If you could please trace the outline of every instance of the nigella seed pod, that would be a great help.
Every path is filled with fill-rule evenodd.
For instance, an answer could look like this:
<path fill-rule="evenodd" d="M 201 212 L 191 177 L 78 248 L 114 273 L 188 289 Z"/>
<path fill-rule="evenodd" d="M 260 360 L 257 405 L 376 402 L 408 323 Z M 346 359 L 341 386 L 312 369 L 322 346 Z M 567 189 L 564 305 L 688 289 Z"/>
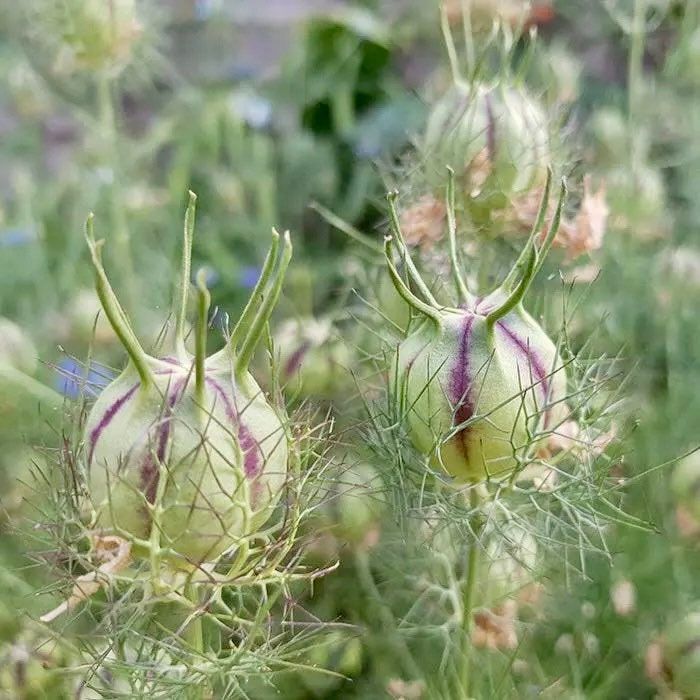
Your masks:
<path fill-rule="evenodd" d="M 458 265 L 455 237 L 454 198 L 454 180 L 451 171 L 448 183 L 448 227 L 452 270 L 459 297 L 459 303 L 449 308 L 437 302 L 413 264 L 403 241 L 394 204 L 395 194 L 390 196 L 394 232 L 415 291 L 410 290 L 394 267 L 391 236 L 386 239 L 385 250 L 389 271 L 397 290 L 423 319 L 399 345 L 393 363 L 393 393 L 400 403 L 401 413 L 411 439 L 417 449 L 429 457 L 432 463 L 460 481 L 472 481 L 489 477 L 500 478 L 510 475 L 530 452 L 536 434 L 557 426 L 566 392 L 566 377 L 556 347 L 536 321 L 522 308 L 522 299 L 552 244 L 559 223 L 565 190 L 563 186 L 556 213 L 546 238 L 538 249 L 537 237 L 545 215 L 551 180 L 549 175 L 539 214 L 528 243 L 502 285 L 484 297 L 476 297 L 468 290 Z"/>
<path fill-rule="evenodd" d="M 538 191 L 544 184 L 550 159 L 549 133 L 544 112 L 534 99 L 522 89 L 503 85 L 470 84 L 457 77 L 454 83 L 434 107 L 428 119 L 423 143 L 426 159 L 435 163 L 434 172 L 441 172 L 446 165 L 456 172 L 466 210 L 476 223 L 486 223 L 493 212 L 502 210 L 534 190 Z"/>
<path fill-rule="evenodd" d="M 345 342 L 338 335 L 329 319 L 306 318 L 297 320 L 291 319 L 281 325 L 279 331 L 275 336 L 275 348 L 279 354 L 280 366 L 280 378 L 289 392 L 305 397 L 330 397 L 349 377 L 348 369 L 351 361 L 351 353 Z"/>
<path fill-rule="evenodd" d="M 129 355 L 128 367 L 100 394 L 86 421 L 84 441 L 89 487 L 97 529 L 130 538 L 137 553 L 141 549 L 166 553 L 171 566 L 188 566 L 211 560 L 258 530 L 270 516 L 286 480 L 288 452 L 287 433 L 283 416 L 269 403 L 247 368 L 278 298 L 291 254 L 291 244 L 287 233 L 280 250 L 280 238 L 276 231 L 261 275 L 249 301 L 223 349 L 206 358 L 206 341 L 209 299 L 202 273 L 197 280 L 199 291 L 194 357 L 184 348 L 195 196 L 191 194 L 185 222 L 185 240 L 174 339 L 169 354 L 158 359 L 144 353 L 109 283 L 101 261 L 101 242 L 94 239 L 90 218 L 86 233 L 96 274 L 96 287 L 106 316 Z"/>

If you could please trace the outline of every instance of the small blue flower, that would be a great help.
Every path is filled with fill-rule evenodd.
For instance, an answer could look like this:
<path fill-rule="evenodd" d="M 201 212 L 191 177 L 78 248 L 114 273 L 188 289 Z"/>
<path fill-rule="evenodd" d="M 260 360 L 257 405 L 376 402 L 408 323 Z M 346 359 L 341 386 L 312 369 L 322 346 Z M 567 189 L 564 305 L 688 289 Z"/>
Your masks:
<path fill-rule="evenodd" d="M 245 266 L 240 270 L 239 277 L 239 282 L 242 287 L 248 289 L 252 289 L 258 281 L 261 271 L 260 267 L 254 266 Z"/>
<path fill-rule="evenodd" d="M 36 231 L 33 227 L 19 228 L 10 228 L 0 231 L 0 247 L 4 248 L 17 247 L 23 246 L 36 240 Z"/>
<path fill-rule="evenodd" d="M 211 0 L 195 0 L 194 5 L 194 15 L 196 20 L 202 22 L 210 18 L 214 11 L 215 3 Z"/>
<path fill-rule="evenodd" d="M 95 398 L 114 378 L 114 373 L 109 368 L 92 361 L 88 367 L 71 357 L 64 357 L 55 369 L 57 376 L 54 383 L 56 390 L 70 399 L 77 399 L 84 393 Z"/>
<path fill-rule="evenodd" d="M 256 94 L 248 92 L 238 92 L 231 99 L 231 105 L 234 112 L 237 115 L 251 128 L 257 130 L 262 130 L 268 128 L 272 121 L 273 108 L 270 101 Z"/>

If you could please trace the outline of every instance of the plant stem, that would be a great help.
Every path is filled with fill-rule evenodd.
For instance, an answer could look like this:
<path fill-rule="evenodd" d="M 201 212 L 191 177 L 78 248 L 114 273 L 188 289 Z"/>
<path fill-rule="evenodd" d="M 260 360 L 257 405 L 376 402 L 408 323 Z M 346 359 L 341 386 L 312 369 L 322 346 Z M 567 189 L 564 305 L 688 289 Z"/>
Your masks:
<path fill-rule="evenodd" d="M 474 540 L 469 547 L 467 577 L 462 592 L 462 621 L 463 643 L 461 654 L 461 689 L 465 698 L 470 698 L 471 674 L 471 660 L 472 642 L 471 637 L 473 622 L 473 612 L 476 592 L 481 549 L 480 536 L 483 526 L 481 515 L 478 511 L 481 499 L 477 486 L 470 489 L 470 504 L 473 511 L 471 517 L 473 522 L 472 529 L 474 533 Z"/>
<path fill-rule="evenodd" d="M 404 639 L 398 634 L 393 614 L 384 602 L 376 586 L 370 565 L 369 556 L 366 551 L 358 551 L 355 555 L 355 564 L 360 585 L 364 588 L 369 603 L 376 614 L 382 630 L 393 650 L 395 658 L 399 664 L 403 673 L 408 678 L 413 677 L 416 672 L 416 662 Z"/>
<path fill-rule="evenodd" d="M 633 20 L 630 32 L 630 47 L 628 65 L 628 115 L 631 165 L 634 173 L 640 154 L 636 154 L 636 132 L 635 125 L 637 108 L 639 103 L 643 81 L 643 66 L 645 31 L 645 17 L 647 0 L 635 0 Z"/>
<path fill-rule="evenodd" d="M 127 302 L 126 306 L 129 311 L 134 311 L 137 294 L 129 232 L 124 210 L 124 200 L 121 184 L 122 179 L 119 138 L 116 122 L 111 80 L 106 72 L 102 72 L 97 82 L 99 120 L 102 132 L 101 136 L 104 147 L 104 154 L 105 165 L 112 169 L 112 179 L 108 191 L 108 199 L 109 219 L 116 250 Z"/>
<path fill-rule="evenodd" d="M 191 652 L 201 660 L 204 650 L 202 623 L 201 615 L 195 615 L 184 630 L 182 635 L 183 639 L 189 646 Z M 198 591 L 196 587 L 192 582 L 188 582 L 185 587 L 183 592 L 185 597 L 192 603 L 195 608 L 198 608 L 200 603 Z M 203 682 L 193 688 L 192 696 L 193 700 L 205 697 L 205 687 Z"/>

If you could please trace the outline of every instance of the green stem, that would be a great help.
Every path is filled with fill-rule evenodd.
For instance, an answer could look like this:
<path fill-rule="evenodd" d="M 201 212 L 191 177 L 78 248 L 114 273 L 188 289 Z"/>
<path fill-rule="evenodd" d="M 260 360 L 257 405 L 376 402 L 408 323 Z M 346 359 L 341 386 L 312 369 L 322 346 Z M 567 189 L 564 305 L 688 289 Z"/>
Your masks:
<path fill-rule="evenodd" d="M 475 57 L 474 41 L 472 27 L 470 3 L 466 0 L 462 0 L 461 5 L 463 33 L 464 33 L 465 54 L 467 63 L 467 75 L 471 77 L 473 74 L 473 70 L 476 62 Z"/>
<path fill-rule="evenodd" d="M 416 662 L 406 642 L 397 631 L 394 616 L 383 600 L 381 594 L 377 588 L 372 572 L 368 553 L 364 551 L 357 551 L 355 555 L 356 568 L 360 585 L 365 589 L 365 594 L 370 605 L 375 611 L 383 632 L 392 647 L 396 658 L 405 677 L 409 679 L 415 675 L 417 667 Z"/>
<path fill-rule="evenodd" d="M 247 334 L 242 343 L 235 365 L 235 375 L 238 380 L 247 372 L 250 362 L 264 330 L 280 295 L 286 271 L 292 255 L 292 245 L 288 231 L 284 235 L 283 248 L 280 261 L 267 291 L 267 295 L 263 294 L 263 299 Z"/>
<path fill-rule="evenodd" d="M 440 15 L 441 29 L 448 57 L 453 80 L 455 84 L 462 82 L 462 77 L 458 60 L 457 53 L 446 10 L 446 3 L 440 3 Z"/>
<path fill-rule="evenodd" d="M 206 271 L 201 269 L 197 277 L 198 297 L 198 312 L 195 345 L 195 393 L 197 401 L 200 406 L 204 407 L 205 389 L 205 369 L 208 323 L 208 316 L 211 299 L 209 292 L 206 286 Z"/>
<path fill-rule="evenodd" d="M 190 283 L 191 267 L 191 259 L 194 230 L 194 221 L 197 196 L 189 190 L 189 199 L 184 221 L 183 242 L 179 296 L 178 305 L 176 311 L 175 342 L 175 350 L 183 359 L 185 356 L 185 333 L 188 295 Z"/>
<path fill-rule="evenodd" d="M 557 203 L 556 209 L 545 240 L 537 253 L 537 260 L 533 274 L 533 278 L 537 275 L 543 264 L 552 246 L 558 232 L 560 225 L 562 213 L 568 190 L 565 179 L 562 178 L 559 196 Z"/>
<path fill-rule="evenodd" d="M 108 280 L 101 258 L 101 248 L 105 241 L 95 241 L 93 227 L 94 215 L 90 214 L 86 222 L 85 235 L 92 259 L 93 266 L 95 271 L 96 289 L 99 299 L 112 328 L 126 350 L 140 377 L 143 386 L 146 387 L 152 383 L 152 374 L 147 361 L 147 356 L 134 333 L 122 308 Z"/>
<path fill-rule="evenodd" d="M 238 321 L 232 330 L 229 342 L 230 349 L 235 350 L 242 337 L 245 337 L 248 331 L 256 310 L 260 303 L 260 298 L 271 276 L 277 257 L 280 235 L 274 228 L 272 231 L 272 242 L 262 268 L 260 276 Z"/>
<path fill-rule="evenodd" d="M 628 115 L 631 165 L 634 173 L 637 159 L 634 146 L 636 113 L 643 83 L 643 63 L 645 32 L 645 17 L 647 0 L 635 0 L 633 19 L 631 30 L 628 70 Z"/>
<path fill-rule="evenodd" d="M 536 238 L 543 226 L 550 198 L 551 188 L 553 173 L 551 167 L 547 169 L 547 174 L 544 191 L 540 203 L 537 215 L 526 244 L 501 286 L 505 289 L 510 290 L 515 283 L 520 270 L 527 262 L 529 258 L 531 250 L 535 248 L 536 244 Z"/>
<path fill-rule="evenodd" d="M 451 266 L 460 301 L 464 304 L 471 307 L 475 301 L 468 289 L 465 281 L 462 275 L 458 260 L 456 244 L 455 192 L 454 176 L 454 170 L 448 166 L 448 181 L 447 188 L 446 203 L 448 226 L 448 232 Z"/>
<path fill-rule="evenodd" d="M 438 301 L 434 298 L 418 271 L 410 255 L 402 233 L 396 205 L 396 200 L 398 196 L 398 191 L 392 191 L 387 194 L 387 198 L 389 205 L 391 226 L 405 266 L 409 276 L 426 301 L 435 308 L 439 307 Z"/>
<path fill-rule="evenodd" d="M 367 235 L 363 233 L 319 203 L 314 201 L 308 207 L 315 211 L 329 224 L 373 252 L 383 254 L 383 246 L 376 242 Z"/>
<path fill-rule="evenodd" d="M 441 321 L 438 309 L 424 302 L 413 294 L 401 277 L 392 260 L 392 237 L 386 236 L 384 245 L 386 262 L 389 273 L 396 290 L 406 303 L 417 311 L 423 314 L 440 326 Z"/>
<path fill-rule="evenodd" d="M 183 640 L 186 641 L 192 654 L 197 657 L 196 661 L 200 661 L 204 654 L 204 643 L 203 636 L 202 617 L 196 611 L 200 604 L 198 589 L 191 581 L 184 588 L 183 594 L 186 599 L 192 603 L 194 608 L 193 617 L 183 632 Z M 194 687 L 192 695 L 193 700 L 205 697 L 205 687 L 203 682 Z"/>
<path fill-rule="evenodd" d="M 112 169 L 112 179 L 108 196 L 110 224 L 114 237 L 123 284 L 127 297 L 127 307 L 133 309 L 137 298 L 136 284 L 128 226 L 123 206 L 122 180 L 119 135 L 116 123 L 111 81 L 107 72 L 102 71 L 97 83 L 99 117 L 104 147 L 105 164 Z"/>
<path fill-rule="evenodd" d="M 473 614 L 479 570 L 481 547 L 480 537 L 483 527 L 481 514 L 477 511 L 482 501 L 477 487 L 473 486 L 470 491 L 470 503 L 473 513 L 472 513 L 474 540 L 469 548 L 467 576 L 462 592 L 462 625 L 463 639 L 461 673 L 461 686 L 464 697 L 469 698 L 472 684 L 471 665 Z"/>
<path fill-rule="evenodd" d="M 523 299 L 534 277 L 535 266 L 537 258 L 536 250 L 531 250 L 526 270 L 524 272 L 520 282 L 516 288 L 508 297 L 503 304 L 492 311 L 487 315 L 486 320 L 489 328 L 493 327 L 494 324 L 513 310 Z"/>
<path fill-rule="evenodd" d="M 354 91 L 351 85 L 342 85 L 333 91 L 331 99 L 333 121 L 335 132 L 342 137 L 347 136 L 351 133 L 355 125 Z"/>
<path fill-rule="evenodd" d="M 7 365 L 0 365 L 0 379 L 4 382 L 8 382 L 21 389 L 34 397 L 40 404 L 44 404 L 52 410 L 60 410 L 64 404 L 64 397 L 28 374 L 14 367 Z"/>

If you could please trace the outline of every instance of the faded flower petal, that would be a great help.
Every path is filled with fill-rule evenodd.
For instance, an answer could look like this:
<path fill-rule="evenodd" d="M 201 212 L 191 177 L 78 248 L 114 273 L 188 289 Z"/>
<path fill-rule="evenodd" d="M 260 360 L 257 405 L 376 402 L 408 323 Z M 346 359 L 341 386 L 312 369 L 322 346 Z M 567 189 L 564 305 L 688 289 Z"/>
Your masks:
<path fill-rule="evenodd" d="M 512 650 L 517 647 L 518 641 L 515 625 L 517 614 L 517 604 L 514 600 L 510 599 L 501 604 L 489 610 L 478 610 L 474 615 L 474 627 L 472 631 L 472 641 L 475 647 L 496 650 Z"/>
<path fill-rule="evenodd" d="M 431 195 L 424 195 L 417 202 L 401 213 L 400 218 L 400 223 L 406 243 L 411 246 L 419 246 L 424 249 L 429 249 L 444 236 L 444 225 L 446 214 L 445 204 Z"/>
<path fill-rule="evenodd" d="M 606 191 L 603 183 L 595 192 L 592 191 L 590 175 L 586 175 L 583 182 L 584 194 L 579 210 L 573 222 L 562 221 L 562 224 L 555 240 L 555 244 L 565 249 L 567 258 L 571 260 L 581 255 L 601 248 L 610 211 L 606 199 Z"/>

